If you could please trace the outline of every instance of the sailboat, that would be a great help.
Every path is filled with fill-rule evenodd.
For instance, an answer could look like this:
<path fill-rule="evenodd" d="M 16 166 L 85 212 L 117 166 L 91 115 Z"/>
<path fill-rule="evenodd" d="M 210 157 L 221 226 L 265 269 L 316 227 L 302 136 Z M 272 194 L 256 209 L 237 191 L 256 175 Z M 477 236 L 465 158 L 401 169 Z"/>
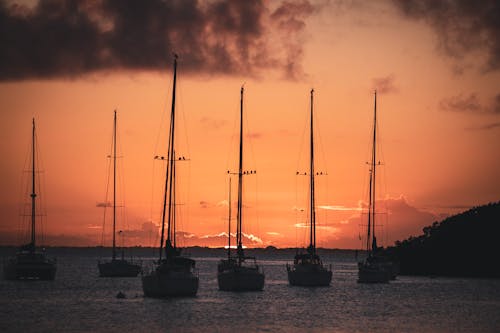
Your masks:
<path fill-rule="evenodd" d="M 149 273 L 142 276 L 142 284 L 144 295 L 148 297 L 193 296 L 197 293 L 199 283 L 199 279 L 195 272 L 195 260 L 181 256 L 181 249 L 177 247 L 176 243 L 175 184 L 175 164 L 176 160 L 174 146 L 176 81 L 177 73 L 177 55 L 174 55 L 174 62 L 173 85 L 171 116 L 168 144 L 167 165 L 163 201 L 161 238 L 159 249 L 159 259 L 155 266 Z M 164 245 L 165 227 L 167 223 L 167 238 Z M 182 156 L 179 160 L 183 160 Z"/>
<path fill-rule="evenodd" d="M 314 159 L 314 146 L 313 123 L 313 100 L 314 90 L 312 89 L 310 93 L 310 158 L 309 181 L 309 192 L 310 196 L 309 201 L 310 205 L 309 210 L 310 215 L 309 220 L 309 228 L 310 240 L 306 253 L 297 253 L 294 259 L 293 265 L 287 264 L 288 279 L 291 286 L 329 286 L 332 278 L 332 270 L 324 265 L 316 251 L 316 231 L 315 196 L 315 182 Z"/>
<path fill-rule="evenodd" d="M 33 117 L 32 128 L 32 168 L 31 173 L 32 191 L 30 195 L 31 199 L 31 238 L 30 243 L 22 246 L 16 256 L 8 259 L 4 266 L 4 275 L 7 280 L 29 279 L 48 280 L 54 280 L 56 272 L 56 263 L 55 259 L 50 259 L 46 257 L 44 251 L 36 251 L 36 200 L 37 196 L 36 189 L 36 167 L 35 163 L 36 159 L 36 143 L 35 120 Z"/>
<path fill-rule="evenodd" d="M 367 258 L 358 263 L 358 283 L 386 283 L 393 278 L 393 265 L 387 258 L 380 255 L 375 233 L 376 229 L 375 221 L 376 213 L 375 207 L 376 197 L 376 167 L 381 164 L 376 159 L 377 120 L 377 94 L 375 90 L 374 97 L 374 121 L 372 147 L 372 155 L 370 164 L 368 217 L 366 246 L 367 252 Z"/>
<path fill-rule="evenodd" d="M 231 254 L 230 237 L 230 231 L 228 234 L 229 241 L 228 252 L 228 258 L 220 261 L 218 265 L 218 272 L 217 276 L 219 289 L 223 291 L 258 291 L 263 289 L 264 285 L 265 276 L 262 270 L 257 263 L 255 257 L 245 256 L 242 241 L 242 222 L 243 176 L 249 174 L 254 174 L 256 171 L 243 171 L 243 106 L 244 88 L 241 86 L 240 97 L 240 129 L 239 152 L 238 187 L 237 216 L 237 225 L 236 240 L 237 244 L 236 255 Z"/>
<path fill-rule="evenodd" d="M 112 154 L 113 164 L 113 221 L 112 250 L 112 257 L 110 261 L 98 263 L 99 275 L 101 277 L 136 277 L 141 270 L 141 266 L 132 262 L 127 261 L 124 256 L 124 250 L 121 251 L 121 258 L 117 258 L 116 237 L 116 169 L 117 165 L 116 161 L 117 157 L 117 148 L 116 150 L 117 142 L 116 138 L 117 136 L 116 130 L 117 122 L 117 114 L 114 110 L 113 137 L 113 150 Z"/>

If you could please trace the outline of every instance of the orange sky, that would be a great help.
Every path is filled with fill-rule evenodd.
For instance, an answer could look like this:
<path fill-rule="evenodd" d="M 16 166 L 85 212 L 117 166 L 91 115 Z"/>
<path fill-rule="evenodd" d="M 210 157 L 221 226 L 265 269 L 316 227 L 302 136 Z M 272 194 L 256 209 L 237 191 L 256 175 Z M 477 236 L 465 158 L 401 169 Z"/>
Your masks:
<path fill-rule="evenodd" d="M 226 241 L 220 234 L 226 231 L 228 178 L 226 170 L 236 170 L 240 86 L 245 83 L 245 169 L 257 169 L 257 175 L 245 178 L 245 199 L 244 232 L 251 236 L 246 245 L 305 246 L 306 229 L 301 227 L 308 215 L 299 209 L 307 206 L 307 180 L 294 174 L 307 169 L 309 90 L 315 88 L 316 167 L 329 175 L 317 178 L 318 246 L 358 249 L 365 217 L 359 208 L 367 198 L 368 167 L 373 110 L 373 89 L 378 88 L 381 169 L 379 187 L 380 235 L 383 245 L 421 232 L 422 227 L 449 214 L 500 199 L 500 149 L 500 53 L 500 35 L 485 18 L 489 4 L 466 11 L 453 4 L 446 17 L 432 8 L 432 1 L 382 2 L 303 1 L 255 3 L 255 8 L 229 4 L 240 30 L 228 24 L 216 34 L 215 10 L 199 9 L 210 23 L 201 30 L 183 26 L 191 17 L 168 18 L 182 29 L 166 28 L 172 45 L 164 49 L 179 52 L 177 151 L 191 160 L 180 167 L 178 180 L 181 244 L 222 246 Z M 107 166 L 111 143 L 113 110 L 118 109 L 118 131 L 121 150 L 119 200 L 125 208 L 118 220 L 127 222 L 118 228 L 127 230 L 127 245 L 157 245 L 155 225 L 159 224 L 163 165 L 152 157 L 165 154 L 172 83 L 170 51 L 150 56 L 151 49 L 131 37 L 130 54 L 147 57 L 147 62 L 124 60 L 99 63 L 88 70 L 60 49 L 73 47 L 64 38 L 50 50 L 53 63 L 42 71 L 35 60 L 49 56 L 33 44 L 31 62 L 6 61 L 18 50 L 3 36 L 0 60 L 0 153 L 2 157 L 0 180 L 0 244 L 21 243 L 20 204 L 27 196 L 23 186 L 25 159 L 30 149 L 31 117 L 36 117 L 43 170 L 44 242 L 53 245 L 100 245 L 104 210 L 96 205 L 105 201 Z M 196 54 L 177 36 L 181 30 L 207 40 L 206 61 L 198 64 Z M 14 1 L 8 1 L 1 9 L 0 21 L 9 15 L 24 15 L 21 9 L 9 7 Z M 222 41 L 229 61 L 210 51 Z M 258 31 L 250 29 L 251 13 L 257 13 Z M 82 5 L 76 12 L 91 15 L 96 13 Z M 38 8 L 29 0 L 25 12 Z M 224 2 L 200 2 L 200 7 Z M 458 20 L 464 28 L 452 30 Z M 40 17 L 48 14 L 39 9 Z M 473 29 L 476 18 L 480 24 Z"/>

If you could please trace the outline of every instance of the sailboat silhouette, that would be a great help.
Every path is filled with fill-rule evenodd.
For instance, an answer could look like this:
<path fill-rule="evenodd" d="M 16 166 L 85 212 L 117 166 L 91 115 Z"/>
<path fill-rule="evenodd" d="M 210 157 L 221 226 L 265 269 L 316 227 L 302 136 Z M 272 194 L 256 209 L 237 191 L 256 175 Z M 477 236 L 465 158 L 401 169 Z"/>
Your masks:
<path fill-rule="evenodd" d="M 36 133 L 35 120 L 33 117 L 32 126 L 32 146 L 31 157 L 32 161 L 31 170 L 31 213 L 31 236 L 30 243 L 22 246 L 16 256 L 8 259 L 4 266 L 4 275 L 7 280 L 29 279 L 50 280 L 54 280 L 56 272 L 56 261 L 52 259 L 47 258 L 44 251 L 36 251 L 36 201 L 37 196 L 36 181 Z"/>
<path fill-rule="evenodd" d="M 236 236 L 237 248 L 235 257 L 231 253 L 231 247 L 228 245 L 228 259 L 221 260 L 218 265 L 218 272 L 217 276 L 219 289 L 225 291 L 255 291 L 262 290 L 264 285 L 265 276 L 261 268 L 257 265 L 255 257 L 245 256 L 244 252 L 242 238 L 243 234 L 242 230 L 243 222 L 242 214 L 243 210 L 243 176 L 249 174 L 255 173 L 255 171 L 243 171 L 243 106 L 244 88 L 241 86 L 240 97 L 240 119 L 239 154 L 238 185 L 237 218 L 237 229 Z M 229 232 L 229 243 L 231 236 Z"/>
<path fill-rule="evenodd" d="M 316 252 L 316 228 L 315 195 L 315 181 L 314 158 L 313 104 L 314 90 L 310 90 L 310 153 L 309 184 L 310 204 L 309 211 L 310 215 L 309 220 L 309 230 L 310 240 L 306 253 L 296 253 L 293 265 L 287 265 L 288 278 L 290 285 L 299 286 L 326 286 L 330 285 L 332 277 L 332 271 L 323 264 L 319 256 Z"/>
<path fill-rule="evenodd" d="M 117 258 L 116 239 L 116 172 L 117 162 L 116 164 L 117 156 L 117 112 L 114 110 L 113 135 L 113 149 L 111 157 L 113 160 L 113 205 L 112 203 L 113 212 L 112 247 L 112 257 L 110 261 L 104 262 L 98 262 L 99 273 L 100 277 L 136 277 L 141 270 L 141 265 L 128 261 L 124 257 L 124 253 L 122 248 L 121 258 Z"/>
<path fill-rule="evenodd" d="M 152 297 L 185 296 L 192 296 L 196 295 L 198 289 L 199 279 L 194 271 L 195 265 L 195 260 L 181 256 L 181 249 L 177 247 L 175 228 L 176 224 L 175 203 L 175 170 L 176 160 L 174 147 L 175 139 L 175 104 L 176 88 L 177 66 L 177 55 L 174 55 L 174 78 L 173 85 L 171 117 L 168 144 L 167 166 L 163 201 L 161 237 L 159 251 L 159 259 L 157 264 L 151 272 L 142 276 L 142 285 L 145 296 Z M 167 226 L 167 238 L 164 245 L 165 223 Z M 163 259 L 163 250 L 165 256 Z"/>

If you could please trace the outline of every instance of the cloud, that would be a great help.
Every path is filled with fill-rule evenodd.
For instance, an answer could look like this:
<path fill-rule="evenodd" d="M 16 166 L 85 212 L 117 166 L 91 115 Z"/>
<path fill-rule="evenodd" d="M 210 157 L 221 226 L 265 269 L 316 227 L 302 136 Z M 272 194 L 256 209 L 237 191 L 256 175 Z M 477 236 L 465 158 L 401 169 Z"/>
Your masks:
<path fill-rule="evenodd" d="M 217 234 L 197 235 L 191 233 L 181 232 L 176 233 L 178 242 L 184 246 L 195 246 L 218 247 L 223 247 L 227 245 L 228 241 L 228 236 L 227 232 L 222 232 Z M 250 234 L 243 233 L 243 243 L 247 246 L 259 246 L 265 243 L 260 238 L 254 235 Z M 231 233 L 231 241 L 234 245 L 236 242 L 234 233 Z"/>
<path fill-rule="evenodd" d="M 478 126 L 467 127 L 466 130 L 476 131 L 485 130 L 489 130 L 493 129 L 500 128 L 500 122 L 496 122 L 492 123 Z"/>
<path fill-rule="evenodd" d="M 499 93 L 495 96 L 494 101 L 492 107 L 492 112 L 497 113 L 495 114 L 500 114 L 500 93 Z"/>
<path fill-rule="evenodd" d="M 392 74 L 385 77 L 373 78 L 372 81 L 372 90 L 376 90 L 378 94 L 382 94 L 395 93 L 399 91 L 395 84 L 395 76 Z"/>
<path fill-rule="evenodd" d="M 3 32 L 0 36 L 0 81 L 65 77 L 72 78 L 99 71 L 132 70 L 163 70 L 171 68 L 172 52 L 180 55 L 179 63 L 185 73 L 195 73 L 257 76 L 260 72 L 275 70 L 288 79 L 294 79 L 300 76 L 303 50 L 302 35 L 306 26 L 305 20 L 313 13 L 313 6 L 307 1 L 282 1 L 272 10 L 271 4 L 263 0 L 220 0 L 212 1 L 178 0 L 169 1 L 155 0 L 146 1 L 126 0 L 79 1 L 73 0 L 41 0 L 29 7 L 0 0 L 0 23 Z"/>
<path fill-rule="evenodd" d="M 112 206 L 111 202 L 98 202 L 100 203 L 96 203 L 96 207 L 112 207 Z"/>
<path fill-rule="evenodd" d="M 254 243 L 260 244 L 264 244 L 263 243 L 262 239 L 256 236 L 255 235 L 242 233 L 243 237 L 249 240 Z"/>
<path fill-rule="evenodd" d="M 200 201 L 199 203 L 200 207 L 204 209 L 212 207 L 211 206 L 211 204 L 209 202 L 205 201 Z"/>
<path fill-rule="evenodd" d="M 392 243 L 396 240 L 404 239 L 412 235 L 417 235 L 423 227 L 430 224 L 439 218 L 437 215 L 431 212 L 417 208 L 409 204 L 405 196 L 401 195 L 400 197 L 388 198 L 376 201 L 377 213 L 377 218 L 384 229 L 384 233 L 387 233 L 390 243 Z M 351 218 L 349 222 L 352 224 L 356 223 L 359 225 L 366 224 L 367 213 L 365 213 L 360 216 Z"/>
<path fill-rule="evenodd" d="M 321 205 L 316 208 L 322 209 L 336 211 L 358 211 L 362 210 L 362 207 L 350 207 L 330 205 Z"/>
<path fill-rule="evenodd" d="M 122 232 L 123 236 L 129 239 L 126 243 L 131 243 L 135 244 L 131 239 L 137 240 L 141 241 L 143 239 L 147 239 L 152 237 L 158 235 L 159 231 L 159 225 L 158 227 L 155 223 L 148 221 L 150 222 L 143 222 L 140 229 L 122 230 Z"/>
<path fill-rule="evenodd" d="M 229 203 L 227 199 L 219 201 L 216 205 L 218 207 L 228 207 L 229 205 Z"/>
<path fill-rule="evenodd" d="M 500 93 L 497 94 L 491 101 L 489 105 L 485 105 L 480 102 L 477 94 L 473 92 L 467 95 L 461 94 L 454 96 L 442 99 L 439 104 L 440 109 L 445 111 L 462 112 L 466 112 L 480 114 L 500 114 Z"/>
<path fill-rule="evenodd" d="M 500 69 L 500 26 L 499 22 L 500 2 L 496 0 L 485 0 L 481 1 L 469 0 L 456 1 L 442 0 L 392 0 L 396 7 L 405 17 L 424 21 L 431 26 L 437 35 L 440 50 L 450 57 L 460 60 L 468 53 L 479 50 L 485 53 L 487 59 L 481 65 L 485 71 L 495 71 Z"/>
<path fill-rule="evenodd" d="M 341 229 L 332 226 L 322 225 L 316 223 L 316 229 L 319 230 L 323 230 L 334 233 L 339 231 Z M 309 223 L 297 223 L 293 225 L 295 226 L 293 227 L 300 228 L 308 228 L 310 227 Z"/>
<path fill-rule="evenodd" d="M 276 232 L 266 232 L 267 235 L 274 236 L 282 237 L 284 236 L 280 233 Z"/>
<path fill-rule="evenodd" d="M 301 61 L 303 56 L 303 46 L 304 41 L 301 33 L 305 28 L 305 19 L 320 7 L 314 7 L 309 1 L 303 0 L 301 1 L 283 1 L 281 5 L 272 13 L 270 17 L 273 24 L 281 34 L 282 49 L 285 53 L 283 57 L 285 59 L 284 76 L 290 78 L 296 78 L 302 75 Z"/>
<path fill-rule="evenodd" d="M 465 96 L 462 94 L 441 100 L 440 104 L 440 108 L 447 111 L 464 112 L 480 112 L 484 109 L 480 104 L 477 95 L 474 93 L 469 94 L 471 95 Z"/>

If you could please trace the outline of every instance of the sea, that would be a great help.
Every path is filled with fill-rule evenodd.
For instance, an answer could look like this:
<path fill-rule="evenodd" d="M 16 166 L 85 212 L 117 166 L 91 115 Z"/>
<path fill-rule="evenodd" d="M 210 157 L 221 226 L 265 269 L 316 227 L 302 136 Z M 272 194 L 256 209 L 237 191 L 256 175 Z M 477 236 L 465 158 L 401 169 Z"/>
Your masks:
<path fill-rule="evenodd" d="M 55 281 L 14 281 L 0 280 L 0 332 L 297 332 L 500 332 L 500 280 L 419 276 L 401 276 L 387 284 L 357 284 L 357 260 L 353 251 L 332 251 L 321 254 L 324 262 L 332 266 L 333 276 L 331 287 L 291 287 L 287 282 L 286 264 L 294 259 L 291 251 L 261 251 L 254 253 L 266 276 L 264 291 L 257 292 L 224 292 L 218 290 L 216 275 L 218 261 L 225 253 L 199 250 L 191 254 L 196 263 L 200 281 L 197 297 L 158 299 L 144 297 L 140 278 L 98 278 L 97 261 L 105 259 L 94 250 L 68 249 L 52 250 L 57 257 L 57 272 Z M 143 266 L 151 266 L 157 253 L 143 251 L 136 259 L 142 261 Z M 125 293 L 125 298 L 116 298 L 119 292 Z M 7 250 L 0 253 L 5 259 Z M 46 252 L 51 256 L 51 249 Z"/>

